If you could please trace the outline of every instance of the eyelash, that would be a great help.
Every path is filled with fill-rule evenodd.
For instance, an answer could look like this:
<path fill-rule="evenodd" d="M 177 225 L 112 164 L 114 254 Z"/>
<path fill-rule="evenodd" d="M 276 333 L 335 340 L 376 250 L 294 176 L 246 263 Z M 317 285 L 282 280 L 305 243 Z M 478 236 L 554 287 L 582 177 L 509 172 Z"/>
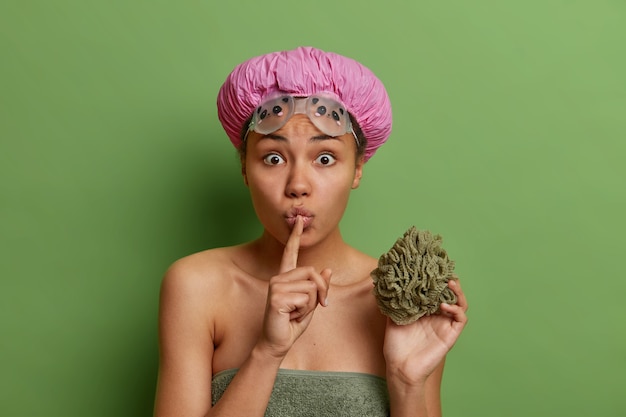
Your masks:
<path fill-rule="evenodd" d="M 283 157 L 276 153 L 271 153 L 263 157 L 263 160 L 265 164 L 272 166 L 278 165 L 285 162 L 285 160 Z M 282 161 L 280 161 L 276 163 L 272 163 L 271 160 L 273 157 L 278 158 Z"/>
<path fill-rule="evenodd" d="M 315 158 L 315 162 L 322 166 L 330 166 L 334 165 L 337 161 L 335 156 L 332 153 L 326 152 L 321 154 Z M 280 165 L 286 162 L 284 158 L 280 155 L 276 153 L 270 153 L 263 157 L 263 160 L 265 164 L 272 166 Z M 324 157 L 329 158 L 329 163 L 321 163 L 319 160 Z M 280 159 L 277 161 L 271 161 L 275 158 Z"/>
<path fill-rule="evenodd" d="M 320 164 L 323 166 L 331 166 L 335 164 L 337 160 L 336 161 L 336 157 L 331 153 L 327 152 L 319 155 L 315 160 L 316 161 L 323 157 L 326 157 L 331 159 L 330 163 L 326 164 Z"/>

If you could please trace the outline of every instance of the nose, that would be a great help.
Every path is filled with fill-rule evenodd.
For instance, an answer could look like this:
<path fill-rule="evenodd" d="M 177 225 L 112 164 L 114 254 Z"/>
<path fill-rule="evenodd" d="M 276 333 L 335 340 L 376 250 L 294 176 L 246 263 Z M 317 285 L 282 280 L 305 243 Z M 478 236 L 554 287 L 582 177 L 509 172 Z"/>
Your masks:
<path fill-rule="evenodd" d="M 285 190 L 285 194 L 289 197 L 294 198 L 298 198 L 310 195 L 311 191 L 311 185 L 306 167 L 301 164 L 295 164 L 290 171 Z"/>

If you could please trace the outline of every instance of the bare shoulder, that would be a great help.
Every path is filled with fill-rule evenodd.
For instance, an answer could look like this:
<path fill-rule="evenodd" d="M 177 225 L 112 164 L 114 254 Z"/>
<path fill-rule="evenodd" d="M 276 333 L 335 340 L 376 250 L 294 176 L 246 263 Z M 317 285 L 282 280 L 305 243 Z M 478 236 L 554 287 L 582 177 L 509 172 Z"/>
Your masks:
<path fill-rule="evenodd" d="M 195 346 L 206 355 L 208 349 L 212 349 L 215 332 L 215 322 L 221 311 L 225 309 L 228 302 L 226 294 L 231 293 L 232 281 L 232 276 L 236 274 L 237 269 L 232 260 L 239 249 L 238 246 L 224 248 L 212 249 L 187 256 L 176 261 L 168 268 L 162 280 L 159 305 L 159 327 L 161 331 L 161 345 L 174 348 L 171 352 L 186 351 Z M 181 346 L 183 340 L 187 341 Z"/>
<path fill-rule="evenodd" d="M 367 293 L 371 292 L 372 284 L 371 272 L 376 268 L 378 260 L 354 248 L 350 248 L 343 261 L 342 266 L 337 272 L 336 280 L 333 282 L 338 286 L 343 287 L 352 297 L 357 296 L 366 296 Z M 333 279 L 336 278 L 334 273 Z M 331 285 L 333 281 L 331 278 Z"/>
<path fill-rule="evenodd" d="M 370 271 L 376 267 L 378 262 L 378 259 L 359 251 L 356 251 L 356 256 L 360 257 L 359 258 L 359 262 L 366 270 Z"/>
<path fill-rule="evenodd" d="M 232 259 L 233 253 L 237 251 L 239 247 L 228 247 L 208 250 L 189 255 L 174 262 L 167 270 L 163 279 L 163 286 L 184 287 L 191 287 L 197 289 L 205 288 L 218 284 L 222 281 L 223 273 L 233 267 Z"/>
<path fill-rule="evenodd" d="M 354 269 L 352 272 L 353 276 L 360 277 L 360 280 L 365 281 L 371 280 L 370 274 L 377 266 L 378 260 L 375 258 L 358 250 L 353 248 L 350 257 L 350 264 Z"/>
<path fill-rule="evenodd" d="M 212 249 L 190 255 L 175 261 L 166 271 L 161 284 L 160 307 L 161 312 L 160 317 L 162 322 L 169 320 L 179 312 L 181 319 L 199 321 L 210 328 L 215 312 L 222 307 L 222 297 L 233 284 L 232 276 L 236 273 L 237 269 L 232 260 L 239 248 L 236 246 L 224 248 Z"/>
<path fill-rule="evenodd" d="M 162 280 L 159 308 L 159 375 L 157 387 L 156 415 L 173 415 L 187 408 L 187 416 L 210 408 L 210 385 L 214 348 L 216 312 L 223 308 L 219 301 L 219 295 L 223 288 L 228 288 L 229 276 L 234 269 L 232 261 L 236 247 L 207 250 L 177 260 L 167 270 Z"/>

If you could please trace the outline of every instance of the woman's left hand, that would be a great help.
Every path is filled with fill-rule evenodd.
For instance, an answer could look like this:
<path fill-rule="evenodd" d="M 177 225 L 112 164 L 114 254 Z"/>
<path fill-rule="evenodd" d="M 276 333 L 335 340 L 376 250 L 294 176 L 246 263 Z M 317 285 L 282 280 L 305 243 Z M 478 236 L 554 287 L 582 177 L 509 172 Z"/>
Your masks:
<path fill-rule="evenodd" d="M 384 354 L 387 365 L 387 376 L 399 377 L 404 384 L 411 385 L 416 385 L 424 383 L 428 377 L 442 361 L 455 343 L 467 322 L 466 312 L 468 307 L 466 298 L 457 279 L 451 279 L 448 284 L 450 288 L 457 296 L 457 305 L 440 304 L 441 314 L 424 316 L 409 325 L 398 325 L 388 318 L 386 328 L 384 346 Z"/>

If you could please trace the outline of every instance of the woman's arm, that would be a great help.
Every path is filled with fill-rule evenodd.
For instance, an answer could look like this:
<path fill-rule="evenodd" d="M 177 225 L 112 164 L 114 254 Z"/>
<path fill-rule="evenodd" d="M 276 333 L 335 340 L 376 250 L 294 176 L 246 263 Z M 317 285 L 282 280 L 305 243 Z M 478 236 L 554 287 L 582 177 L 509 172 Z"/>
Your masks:
<path fill-rule="evenodd" d="M 391 416 L 404 416 L 419 417 L 423 416 L 434 417 L 442 417 L 440 391 L 445 359 L 444 359 L 427 379 L 421 384 L 403 384 L 401 379 L 388 376 L 388 384 L 390 396 L 390 400 Z"/>
<path fill-rule="evenodd" d="M 414 323 L 400 326 L 387 319 L 384 350 L 387 367 L 387 380 L 390 396 L 391 417 L 409 416 L 414 417 L 437 417 L 441 415 L 440 388 L 446 355 L 455 343 L 467 322 L 467 301 L 457 280 L 451 280 L 448 285 L 456 293 L 458 300 L 456 305 L 441 304 L 442 314 L 422 317 Z"/>
<path fill-rule="evenodd" d="M 265 313 L 259 310 L 259 316 L 264 314 L 263 329 L 257 342 L 215 407 L 211 408 L 212 361 L 214 350 L 214 319 L 217 315 L 212 310 L 223 293 L 223 289 L 213 280 L 206 277 L 206 272 L 197 272 L 211 268 L 189 268 L 186 263 L 177 262 L 164 277 L 161 293 L 159 321 L 160 325 L 160 366 L 154 417 L 186 416 L 231 416 L 262 417 L 265 412 L 281 362 L 295 341 L 306 329 L 317 306 L 324 303 L 328 293 L 330 270 L 319 273 L 308 267 L 296 268 L 300 237 L 303 229 L 303 221 L 299 217 L 283 253 L 279 274 L 270 279 Z"/>
<path fill-rule="evenodd" d="M 264 414 L 272 389 L 276 373 L 282 358 L 270 355 L 263 348 L 255 347 L 242 366 L 215 408 L 211 408 L 212 361 L 214 350 L 214 331 L 213 319 L 216 313 L 211 309 L 216 303 L 211 299 L 223 291 L 213 280 L 198 273 L 184 261 L 178 261 L 167 271 L 162 284 L 159 317 L 159 336 L 160 354 L 159 373 L 154 413 L 155 417 L 242 415 L 251 416 Z"/>
<path fill-rule="evenodd" d="M 190 264 L 190 260 L 182 260 L 172 265 L 164 277 L 161 288 L 159 315 L 159 371 L 154 413 L 155 417 L 188 416 L 201 416 L 210 408 L 213 346 L 213 328 L 206 298 L 208 285 Z"/>

